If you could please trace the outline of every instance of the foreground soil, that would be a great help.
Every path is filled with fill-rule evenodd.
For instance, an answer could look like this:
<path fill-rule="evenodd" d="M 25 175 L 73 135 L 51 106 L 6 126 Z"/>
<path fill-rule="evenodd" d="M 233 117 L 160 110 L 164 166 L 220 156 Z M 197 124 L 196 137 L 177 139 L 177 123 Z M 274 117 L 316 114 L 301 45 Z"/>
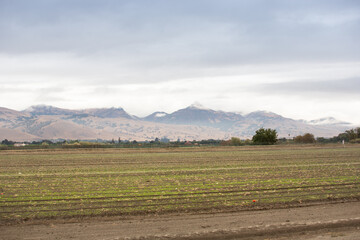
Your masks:
<path fill-rule="evenodd" d="M 49 220 L 34 220 L 22 223 L 0 225 L 0 239 L 128 239 L 255 239 L 314 239 L 321 240 L 328 239 L 337 240 L 342 239 L 347 240 L 360 239 L 360 201 L 341 203 L 316 203 L 310 206 L 305 206 L 282 209 L 260 210 L 224 213 L 200 214 L 176 214 L 143 216 L 100 218 Z"/>

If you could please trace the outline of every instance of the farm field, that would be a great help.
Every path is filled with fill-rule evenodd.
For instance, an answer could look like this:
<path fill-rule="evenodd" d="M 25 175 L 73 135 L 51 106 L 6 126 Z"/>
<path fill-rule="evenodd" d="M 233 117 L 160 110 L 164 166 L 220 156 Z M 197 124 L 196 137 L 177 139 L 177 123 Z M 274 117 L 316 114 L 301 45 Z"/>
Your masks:
<path fill-rule="evenodd" d="M 15 220 L 117 215 L 160 214 L 170 212 L 218 212 L 280 207 L 316 201 L 326 201 L 356 199 L 360 197 L 360 145 L 349 145 L 344 148 L 338 144 L 318 146 L 205 147 L 164 149 L 104 149 L 26 150 L 0 151 L 0 222 Z"/>

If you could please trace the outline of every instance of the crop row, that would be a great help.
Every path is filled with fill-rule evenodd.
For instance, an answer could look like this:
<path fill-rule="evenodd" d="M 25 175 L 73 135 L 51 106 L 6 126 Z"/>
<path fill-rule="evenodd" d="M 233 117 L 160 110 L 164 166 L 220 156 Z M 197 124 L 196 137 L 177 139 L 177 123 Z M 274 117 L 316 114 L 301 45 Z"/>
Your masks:
<path fill-rule="evenodd" d="M 142 152 L 130 151 L 101 150 L 95 151 L 32 151 L 0 152 L 0 219 L 101 215 L 106 214 L 133 214 L 151 212 L 184 211 L 193 211 L 217 209 L 238 209 L 312 200 L 323 200 L 341 198 L 358 198 L 360 194 L 360 148 L 306 148 L 287 149 L 264 147 L 244 150 L 240 148 L 213 148 L 209 151 L 191 150 L 191 149 L 157 152 L 138 150 Z"/>
<path fill-rule="evenodd" d="M 65 216 L 70 212 L 80 215 L 83 210 L 95 210 L 104 209 L 113 213 L 122 214 L 141 210 L 145 211 L 158 210 L 164 208 L 168 210 L 175 210 L 181 208 L 203 209 L 207 207 L 234 207 L 255 205 L 286 202 L 312 200 L 330 198 L 359 197 L 359 186 L 355 188 L 347 189 L 342 188 L 336 189 L 326 189 L 310 191 L 280 191 L 245 193 L 218 194 L 214 195 L 208 194 L 203 194 L 199 195 L 193 194 L 186 196 L 173 198 L 173 197 L 152 198 L 136 199 L 124 199 L 120 200 L 115 198 L 101 199 L 81 199 L 77 201 L 73 201 L 47 202 L 42 204 L 31 202 L 27 204 L 10 205 L 3 207 L 0 215 L 4 218 L 14 217 L 18 215 L 25 217 L 35 214 L 39 214 L 44 216 L 48 213 L 52 213 L 57 212 L 57 216 Z"/>

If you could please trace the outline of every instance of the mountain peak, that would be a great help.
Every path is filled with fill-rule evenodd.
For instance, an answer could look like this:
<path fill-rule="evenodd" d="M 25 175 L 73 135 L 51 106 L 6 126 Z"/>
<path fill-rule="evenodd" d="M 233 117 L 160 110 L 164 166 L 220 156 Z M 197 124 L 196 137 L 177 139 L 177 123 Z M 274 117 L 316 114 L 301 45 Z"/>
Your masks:
<path fill-rule="evenodd" d="M 144 119 L 142 120 L 149 121 L 155 122 L 160 121 L 160 122 L 164 120 L 162 119 L 166 119 L 166 118 L 169 114 L 165 112 L 155 112 L 143 118 Z"/>
<path fill-rule="evenodd" d="M 201 104 L 199 102 L 195 102 L 188 107 L 188 108 L 193 109 L 207 110 L 211 110 L 210 109 L 205 107 Z"/>
<path fill-rule="evenodd" d="M 120 118 L 118 117 L 124 118 L 133 119 L 133 117 L 127 113 L 124 109 L 120 107 L 116 108 L 114 107 L 110 107 L 112 108 L 99 108 L 87 109 L 83 110 L 84 113 L 92 115 L 97 117 L 104 118 Z"/>
<path fill-rule="evenodd" d="M 282 117 L 282 116 L 272 112 L 268 111 L 254 111 L 256 112 L 252 112 L 246 115 L 246 117 L 266 117 L 275 118 Z"/>

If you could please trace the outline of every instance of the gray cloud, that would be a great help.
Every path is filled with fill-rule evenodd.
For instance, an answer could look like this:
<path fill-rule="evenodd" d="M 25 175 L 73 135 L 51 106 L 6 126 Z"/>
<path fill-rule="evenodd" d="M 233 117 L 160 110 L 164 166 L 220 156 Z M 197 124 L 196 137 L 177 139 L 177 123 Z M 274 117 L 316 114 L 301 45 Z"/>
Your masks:
<path fill-rule="evenodd" d="M 219 109 L 239 110 L 239 102 L 247 110 L 262 108 L 265 102 L 268 110 L 299 109 L 305 102 L 294 97 L 291 108 L 281 107 L 277 95 L 292 94 L 301 97 L 307 95 L 309 105 L 303 107 L 304 113 L 308 113 L 314 97 L 321 95 L 324 101 L 312 114 L 326 108 L 330 114 L 335 104 L 327 105 L 332 96 L 359 96 L 359 78 L 350 78 L 359 75 L 360 49 L 360 0 L 303 0 L 299 1 L 279 0 L 183 0 L 179 1 L 153 0 L 0 0 L 0 103 L 21 108 L 34 103 L 64 103 L 59 105 L 81 108 L 91 106 L 110 106 L 114 104 L 139 111 L 157 110 L 156 102 L 170 111 L 199 100 L 205 105 L 209 104 Z M 354 117 L 353 110 L 359 101 L 348 102 L 349 110 L 347 116 Z M 335 112 L 344 108 L 344 104 L 339 104 Z M 148 105 L 134 106 L 140 102 Z M 29 101 L 22 101 L 24 94 Z"/>
<path fill-rule="evenodd" d="M 303 94 L 319 94 L 325 95 L 330 98 L 334 95 L 342 95 L 350 97 L 354 97 L 354 95 L 360 96 L 360 77 L 355 78 L 337 80 L 319 81 L 314 80 L 314 81 L 305 80 L 307 81 L 297 81 L 280 83 L 262 84 L 261 86 L 257 86 L 256 89 L 269 94 L 302 95 Z"/>
<path fill-rule="evenodd" d="M 62 87 L 46 87 L 44 88 L 40 88 L 33 90 L 36 96 L 35 99 L 35 101 L 39 103 L 50 102 L 55 103 L 64 102 L 66 101 L 66 97 L 62 94 L 66 92 L 66 88 Z"/>
<path fill-rule="evenodd" d="M 207 66 L 232 65 L 248 63 L 281 61 L 359 59 L 359 48 L 356 40 L 359 40 L 360 15 L 358 1 L 264 1 L 204 1 L 166 1 L 162 0 L 148 1 L 2 1 L 0 10 L 1 52 L 13 54 L 37 52 L 71 52 L 81 56 L 100 58 L 104 56 L 127 66 L 138 67 L 184 66 L 192 65 Z"/>

